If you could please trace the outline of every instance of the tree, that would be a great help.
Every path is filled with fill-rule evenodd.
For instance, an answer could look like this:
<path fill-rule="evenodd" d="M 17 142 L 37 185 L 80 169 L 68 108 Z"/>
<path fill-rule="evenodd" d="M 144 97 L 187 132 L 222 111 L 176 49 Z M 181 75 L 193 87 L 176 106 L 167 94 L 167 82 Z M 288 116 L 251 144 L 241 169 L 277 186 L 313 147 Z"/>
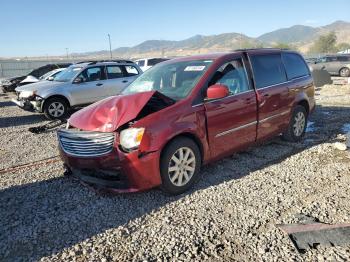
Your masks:
<path fill-rule="evenodd" d="M 341 43 L 337 45 L 337 51 L 342 51 L 350 49 L 350 44 L 346 43 Z"/>
<path fill-rule="evenodd" d="M 337 51 L 336 43 L 337 41 L 337 37 L 335 33 L 333 31 L 329 33 L 324 35 L 321 35 L 312 46 L 310 49 L 311 52 L 316 53 L 332 53 Z"/>
<path fill-rule="evenodd" d="M 282 43 L 280 42 L 275 44 L 274 43 L 273 48 L 286 49 L 293 49 L 295 48 L 291 45 L 286 43 Z"/>

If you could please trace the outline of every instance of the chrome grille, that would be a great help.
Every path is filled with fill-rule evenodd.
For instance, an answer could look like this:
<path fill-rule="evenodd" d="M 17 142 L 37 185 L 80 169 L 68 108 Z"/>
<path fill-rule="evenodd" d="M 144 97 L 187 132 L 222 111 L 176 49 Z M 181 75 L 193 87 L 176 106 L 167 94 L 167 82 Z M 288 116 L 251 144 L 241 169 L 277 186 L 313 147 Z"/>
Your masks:
<path fill-rule="evenodd" d="M 73 156 L 86 157 L 92 157 L 101 156 L 107 154 L 111 152 L 113 148 L 114 138 L 114 133 L 93 132 L 87 131 L 80 131 L 65 129 L 66 130 L 61 129 L 57 133 L 60 145 L 64 152 L 68 154 Z"/>

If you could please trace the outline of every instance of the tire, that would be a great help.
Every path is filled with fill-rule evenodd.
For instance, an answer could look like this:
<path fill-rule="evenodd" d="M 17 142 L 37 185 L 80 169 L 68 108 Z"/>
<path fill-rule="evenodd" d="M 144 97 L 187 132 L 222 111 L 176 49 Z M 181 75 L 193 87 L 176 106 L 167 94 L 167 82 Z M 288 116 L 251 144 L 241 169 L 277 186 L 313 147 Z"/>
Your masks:
<path fill-rule="evenodd" d="M 167 145 L 162 154 L 160 162 L 160 171 L 162 182 L 161 189 L 167 193 L 173 195 L 181 194 L 191 188 L 198 178 L 201 164 L 201 154 L 199 149 L 196 143 L 192 140 L 185 137 L 181 137 L 174 140 Z M 181 162 L 176 163 L 175 159 Z"/>
<path fill-rule="evenodd" d="M 339 72 L 339 75 L 342 77 L 349 77 L 350 75 L 350 69 L 346 67 L 342 68 L 341 68 Z"/>
<path fill-rule="evenodd" d="M 65 99 L 57 97 L 52 97 L 54 98 L 50 98 L 44 102 L 43 112 L 46 117 L 47 118 L 52 120 L 57 119 L 62 119 L 66 117 L 67 115 L 68 108 L 68 104 Z"/>
<path fill-rule="evenodd" d="M 307 121 L 308 115 L 306 110 L 305 107 L 301 106 L 302 105 L 297 105 L 294 109 L 290 121 L 289 125 L 286 131 L 282 134 L 282 138 L 287 141 L 292 142 L 297 142 L 301 141 L 305 133 L 307 125 Z"/>

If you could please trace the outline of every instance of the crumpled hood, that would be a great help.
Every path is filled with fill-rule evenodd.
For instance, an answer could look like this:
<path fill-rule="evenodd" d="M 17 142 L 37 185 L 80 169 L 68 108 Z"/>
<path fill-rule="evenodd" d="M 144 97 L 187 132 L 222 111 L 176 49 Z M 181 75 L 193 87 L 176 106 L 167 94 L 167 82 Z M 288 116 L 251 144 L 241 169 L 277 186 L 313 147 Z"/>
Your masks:
<path fill-rule="evenodd" d="M 95 103 L 73 114 L 68 120 L 70 125 L 77 128 L 88 131 L 113 132 L 119 127 L 128 122 L 136 118 L 140 112 L 154 94 L 159 92 L 153 91 L 147 91 L 147 92 L 125 95 L 113 96 Z"/>
<path fill-rule="evenodd" d="M 15 81 L 19 82 L 26 78 L 26 76 L 17 76 L 13 77 L 4 79 L 1 81 L 2 83 L 6 81 L 6 82 L 10 82 Z"/>
<path fill-rule="evenodd" d="M 21 92 L 22 91 L 35 91 L 39 92 L 47 88 L 51 88 L 62 85 L 66 84 L 65 82 L 49 81 L 44 80 L 32 84 L 28 84 L 23 86 L 18 87 L 14 90 Z"/>
<path fill-rule="evenodd" d="M 22 79 L 21 83 L 26 83 L 28 82 L 35 83 L 39 81 L 39 79 L 33 76 L 30 75 L 28 76 L 23 80 Z"/>

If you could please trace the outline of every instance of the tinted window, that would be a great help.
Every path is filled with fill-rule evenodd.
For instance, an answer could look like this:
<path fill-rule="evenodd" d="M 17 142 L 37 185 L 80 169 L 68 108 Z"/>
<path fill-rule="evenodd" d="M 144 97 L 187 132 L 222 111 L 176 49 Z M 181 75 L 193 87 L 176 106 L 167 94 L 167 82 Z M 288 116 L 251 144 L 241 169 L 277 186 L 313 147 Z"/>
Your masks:
<path fill-rule="evenodd" d="M 125 70 L 126 70 L 128 76 L 134 76 L 139 74 L 136 68 L 137 67 L 131 66 L 125 66 Z"/>
<path fill-rule="evenodd" d="M 308 75 L 309 75 L 309 71 L 305 63 L 301 57 L 299 55 L 291 53 L 282 53 L 282 57 L 284 65 L 285 65 L 287 76 L 289 80 L 292 79 L 303 76 Z"/>
<path fill-rule="evenodd" d="M 168 59 L 158 58 L 153 58 L 155 59 L 150 59 L 149 58 L 148 63 L 147 65 L 149 66 L 153 66 L 159 63 L 167 60 Z"/>
<path fill-rule="evenodd" d="M 120 78 L 123 77 L 123 74 L 120 66 L 107 66 L 107 78 L 110 79 Z"/>
<path fill-rule="evenodd" d="M 326 57 L 326 62 L 333 62 L 337 61 L 337 58 L 335 57 Z"/>
<path fill-rule="evenodd" d="M 227 63 L 226 63 L 217 70 L 209 84 L 210 85 L 218 83 L 225 85 L 229 88 L 230 92 L 230 94 L 236 94 L 247 91 L 250 89 L 248 82 L 247 77 L 244 66 L 243 65 L 242 59 L 237 59 Z"/>
<path fill-rule="evenodd" d="M 90 67 L 82 72 L 78 77 L 82 78 L 83 82 L 98 81 L 104 79 L 104 76 L 103 71 L 101 67 Z"/>
<path fill-rule="evenodd" d="M 273 54 L 269 55 L 255 55 L 251 56 L 251 61 L 253 69 L 256 86 L 257 88 L 261 88 L 272 85 L 281 83 L 287 80 L 283 65 L 282 63 L 280 54 Z"/>
<path fill-rule="evenodd" d="M 350 61 L 350 55 L 349 57 L 345 56 L 339 56 L 338 59 L 338 61 L 345 62 Z"/>

